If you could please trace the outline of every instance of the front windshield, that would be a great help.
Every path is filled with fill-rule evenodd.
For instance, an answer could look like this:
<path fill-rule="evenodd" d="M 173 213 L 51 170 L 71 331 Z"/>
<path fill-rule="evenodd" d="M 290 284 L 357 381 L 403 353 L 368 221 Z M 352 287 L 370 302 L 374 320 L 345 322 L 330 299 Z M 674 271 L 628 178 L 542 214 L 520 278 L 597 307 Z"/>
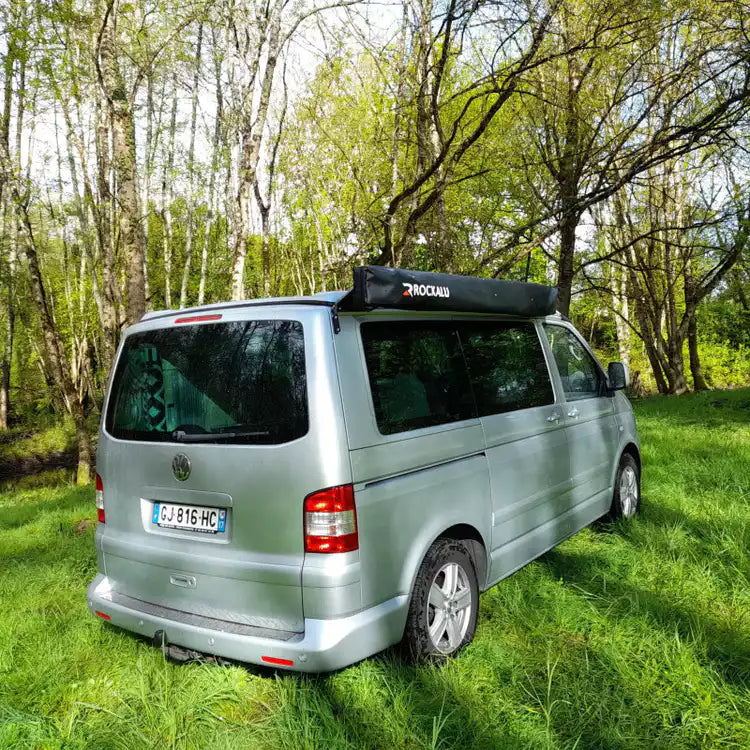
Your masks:
<path fill-rule="evenodd" d="M 301 323 L 297 321 L 261 320 L 183 326 L 131 334 L 125 341 L 113 381 L 105 428 L 114 438 L 142 441 L 249 443 L 282 443 L 298 438 L 307 433 L 308 421 L 303 332 Z"/>

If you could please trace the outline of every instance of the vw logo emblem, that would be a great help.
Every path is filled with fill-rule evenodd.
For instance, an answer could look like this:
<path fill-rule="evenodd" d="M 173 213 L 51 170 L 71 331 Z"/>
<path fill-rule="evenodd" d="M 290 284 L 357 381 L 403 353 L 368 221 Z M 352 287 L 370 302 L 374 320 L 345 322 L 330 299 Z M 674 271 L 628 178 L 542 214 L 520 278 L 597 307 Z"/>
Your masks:
<path fill-rule="evenodd" d="M 174 456 L 172 463 L 172 470 L 175 477 L 178 481 L 186 481 L 190 475 L 191 469 L 191 463 L 189 457 L 181 453 Z"/>

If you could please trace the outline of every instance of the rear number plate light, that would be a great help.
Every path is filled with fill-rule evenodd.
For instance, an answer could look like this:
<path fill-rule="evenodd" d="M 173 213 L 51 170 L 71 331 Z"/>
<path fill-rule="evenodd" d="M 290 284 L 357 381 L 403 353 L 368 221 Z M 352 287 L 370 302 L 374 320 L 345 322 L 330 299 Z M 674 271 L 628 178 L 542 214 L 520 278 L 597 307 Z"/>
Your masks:
<path fill-rule="evenodd" d="M 171 503 L 155 502 L 153 511 L 152 522 L 160 527 L 187 530 L 212 534 L 225 532 L 226 526 L 227 511 L 221 508 L 175 504 Z"/>

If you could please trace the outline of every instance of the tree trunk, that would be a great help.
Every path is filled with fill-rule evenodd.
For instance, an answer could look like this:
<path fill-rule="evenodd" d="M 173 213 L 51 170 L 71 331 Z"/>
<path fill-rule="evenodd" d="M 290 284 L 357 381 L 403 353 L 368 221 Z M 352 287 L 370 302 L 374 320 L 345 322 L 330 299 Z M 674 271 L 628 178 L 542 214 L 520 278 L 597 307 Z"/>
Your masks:
<path fill-rule="evenodd" d="M 97 214 L 97 236 L 102 272 L 102 293 L 103 305 L 102 318 L 103 338 L 108 358 L 112 362 L 119 337 L 118 310 L 119 306 L 119 288 L 116 278 L 112 230 L 110 176 L 108 113 L 106 102 L 99 100 L 98 105 L 98 114 L 96 139 L 98 207 Z"/>
<path fill-rule="evenodd" d="M 198 298 L 198 304 L 203 305 L 205 301 L 205 292 L 208 268 L 208 253 L 218 200 L 216 193 L 217 174 L 221 165 L 222 131 L 222 124 L 224 116 L 224 99 L 222 83 L 222 66 L 223 58 L 218 51 L 219 47 L 216 31 L 212 28 L 212 37 L 216 106 L 216 118 L 214 124 L 211 165 L 208 190 L 208 215 L 205 223 L 202 248 Z"/>
<path fill-rule="evenodd" d="M 193 214 L 195 198 L 194 181 L 194 159 L 198 96 L 200 77 L 203 30 L 203 23 L 201 22 L 198 27 L 192 94 L 190 129 L 190 136 L 187 163 L 189 182 L 189 187 L 187 205 L 185 258 L 180 293 L 180 308 L 184 308 L 187 303 L 188 284 L 192 257 L 193 237 L 194 237 Z"/>
<path fill-rule="evenodd" d="M 629 300 L 625 272 L 615 266 L 613 270 L 613 283 L 612 304 L 615 311 L 615 322 L 617 338 L 618 352 L 620 359 L 626 366 L 630 367 L 630 329 L 628 324 L 629 316 Z"/>
<path fill-rule="evenodd" d="M 36 244 L 31 222 L 11 169 L 9 156 L 4 142 L 0 146 L 0 165 L 24 232 L 24 239 L 21 244 L 28 266 L 32 299 L 38 315 L 43 338 L 45 366 L 62 397 L 66 408 L 73 418 L 76 429 L 78 448 L 78 465 L 77 480 L 79 484 L 87 484 L 90 480 L 92 457 L 91 442 L 86 427 L 84 411 L 70 375 L 63 345 L 50 310 L 39 265 Z"/>
<path fill-rule="evenodd" d="M 688 339 L 690 366 L 695 391 L 709 390 L 709 386 L 704 376 L 700 360 L 699 354 L 697 332 L 697 326 L 695 314 L 693 314 L 690 319 L 688 330 Z"/>
<path fill-rule="evenodd" d="M 666 369 L 666 373 L 669 384 L 669 393 L 677 395 L 684 394 L 688 389 L 684 371 L 683 347 L 684 341 L 681 337 L 671 337 L 668 341 L 668 366 Z"/>
<path fill-rule="evenodd" d="M 658 342 L 654 334 L 654 328 L 658 326 L 658 322 L 653 323 L 648 313 L 646 296 L 642 286 L 639 281 L 636 273 L 635 250 L 631 247 L 631 263 L 629 271 L 631 286 L 635 294 L 634 305 L 636 319 L 641 332 L 641 337 L 654 377 L 659 393 L 664 394 L 669 393 L 669 387 L 663 373 L 661 359 L 658 352 Z"/>
<path fill-rule="evenodd" d="M 391 147 L 391 187 L 389 200 L 393 200 L 398 193 L 399 179 L 400 175 L 399 162 L 402 123 L 401 114 L 401 107 L 404 100 L 404 93 L 406 81 L 406 48 L 409 23 L 409 3 L 403 0 L 402 5 L 402 19 L 399 37 L 397 58 L 395 74 L 397 79 L 396 95 L 394 99 L 395 105 L 392 142 Z M 393 236 L 395 216 L 390 214 L 386 219 L 387 224 L 386 233 L 389 238 Z M 400 266 L 402 258 L 400 253 L 394 260 L 396 266 Z"/>
<path fill-rule="evenodd" d="M 697 307 L 697 302 L 695 298 L 695 282 L 692 271 L 692 260 L 690 257 L 685 264 L 684 275 L 685 315 L 689 316 L 687 331 L 690 367 L 695 391 L 708 390 L 709 387 L 704 376 L 699 356 L 696 313 Z"/>
<path fill-rule="evenodd" d="M 145 272 L 145 240 L 141 230 L 136 176 L 135 141 L 134 124 L 130 107 L 120 102 L 115 106 L 113 114 L 113 159 L 118 188 L 117 195 L 117 204 L 119 209 L 120 233 L 126 260 L 126 281 L 127 297 L 126 306 L 128 323 L 133 324 L 139 321 L 146 311 Z"/>
<path fill-rule="evenodd" d="M 8 204 L 4 201 L 4 233 L 11 236 L 8 263 L 8 271 L 6 285 L 6 302 L 7 324 L 2 356 L 0 360 L 0 430 L 8 430 L 11 403 L 10 394 L 12 361 L 15 326 L 15 292 L 14 288 L 16 259 L 18 235 L 15 226 L 15 217 Z M 14 227 L 11 232 L 6 232 L 9 224 Z"/>
<path fill-rule="evenodd" d="M 241 113 L 240 131 L 241 141 L 237 189 L 234 197 L 232 213 L 233 229 L 233 263 L 231 281 L 231 300 L 240 300 L 245 296 L 244 273 L 250 229 L 250 203 L 257 184 L 259 162 L 276 68 L 281 46 L 281 13 L 284 3 L 278 0 L 268 10 L 267 26 L 262 31 L 261 37 L 267 37 L 266 45 L 260 44 L 255 51 L 252 73 L 250 79 L 254 82 L 264 46 L 266 50 L 266 61 L 261 82 L 257 110 L 254 114 L 252 104 L 253 99 L 252 90 L 242 92 L 244 102 Z"/>
<path fill-rule="evenodd" d="M 98 346 L 97 337 L 94 337 L 94 346 L 101 369 L 106 373 L 111 368 L 114 357 L 114 330 L 105 329 L 104 322 L 108 312 L 95 266 L 95 244 L 92 240 L 90 228 L 90 218 L 93 218 L 98 236 L 100 226 L 98 216 L 100 210 L 94 202 L 93 190 L 88 172 L 86 153 L 82 137 L 75 130 L 65 94 L 55 86 L 58 99 L 61 105 L 66 125 L 68 166 L 75 198 L 75 208 L 79 223 L 84 255 L 91 269 L 90 276 L 93 296 L 102 326 L 99 332 L 101 339 L 101 347 Z M 83 183 L 83 197 L 78 184 L 77 167 L 75 160 L 74 145 L 79 157 L 81 175 Z M 104 245 L 97 236 L 99 247 Z"/>
<path fill-rule="evenodd" d="M 573 214 L 565 216 L 561 222 L 560 231 L 560 249 L 558 265 L 558 296 L 557 309 L 564 317 L 569 315 L 574 274 L 574 261 L 576 230 L 578 223 L 578 217 Z"/>
<path fill-rule="evenodd" d="M 171 282 L 173 239 L 172 213 L 171 208 L 174 197 L 173 187 L 174 175 L 174 150 L 176 127 L 178 92 L 178 83 L 176 72 L 172 79 L 172 99 L 169 124 L 168 137 L 165 142 L 165 151 L 163 155 L 161 195 L 161 209 L 163 225 L 162 230 L 162 249 L 163 255 L 165 308 L 172 308 Z"/>
<path fill-rule="evenodd" d="M 140 216 L 136 159 L 135 127 L 132 104 L 117 57 L 115 13 L 114 3 L 110 0 L 104 9 L 101 25 L 100 43 L 97 51 L 101 64 L 102 77 L 101 81 L 109 108 L 112 140 L 112 157 L 117 187 L 116 201 L 119 212 L 120 237 L 126 260 L 127 319 L 130 324 L 138 322 L 146 310 L 145 275 L 144 271 L 145 255 L 145 240 Z"/>
<path fill-rule="evenodd" d="M 2 205 L 3 234 L 9 238 L 6 287 L 6 329 L 0 362 L 0 430 L 8 430 L 11 402 L 10 391 L 13 347 L 15 330 L 15 278 L 18 241 L 17 221 L 5 188 L 4 180 L 0 180 L 0 201 Z M 0 141 L 10 159 L 10 130 L 13 99 L 13 77 L 17 54 L 20 60 L 19 81 L 16 100 L 17 104 L 15 168 L 20 172 L 21 160 L 20 142 L 23 122 L 26 56 L 23 49 L 18 53 L 15 27 L 8 37 L 8 46 L 4 63 L 4 104 L 2 118 L 0 122 Z M 23 43 L 24 37 L 19 40 Z"/>
<path fill-rule="evenodd" d="M 260 207 L 261 219 L 261 253 L 263 272 L 263 297 L 270 297 L 271 293 L 270 276 L 270 230 L 269 215 L 270 211 L 268 206 L 264 205 Z"/>
<path fill-rule="evenodd" d="M 154 105 L 154 95 L 153 76 L 150 70 L 146 77 L 146 125 L 144 137 L 144 169 L 141 182 L 141 197 L 140 204 L 141 216 L 140 220 L 144 239 L 144 289 L 147 302 L 151 299 L 148 276 L 149 231 L 151 204 L 151 185 L 153 153 L 154 127 L 153 121 Z"/>

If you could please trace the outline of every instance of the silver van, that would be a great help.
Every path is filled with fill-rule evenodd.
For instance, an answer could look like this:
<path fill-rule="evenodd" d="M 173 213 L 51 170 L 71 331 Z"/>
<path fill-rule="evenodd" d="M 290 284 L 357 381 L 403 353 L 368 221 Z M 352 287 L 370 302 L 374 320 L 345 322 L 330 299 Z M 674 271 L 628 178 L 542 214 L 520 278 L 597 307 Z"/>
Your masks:
<path fill-rule="evenodd" d="M 310 672 L 338 669 L 400 642 L 416 661 L 453 655 L 472 639 L 476 628 L 479 594 L 601 516 L 632 517 L 640 506 L 640 447 L 631 406 L 621 390 L 628 384 L 625 366 L 612 362 L 606 374 L 570 321 L 554 313 L 556 290 L 544 286 L 366 266 L 355 270 L 354 290 L 303 297 L 261 300 L 151 313 L 124 334 L 105 401 L 97 454 L 98 574 L 87 590 L 91 613 L 184 654 L 207 653 L 240 661 Z"/>

